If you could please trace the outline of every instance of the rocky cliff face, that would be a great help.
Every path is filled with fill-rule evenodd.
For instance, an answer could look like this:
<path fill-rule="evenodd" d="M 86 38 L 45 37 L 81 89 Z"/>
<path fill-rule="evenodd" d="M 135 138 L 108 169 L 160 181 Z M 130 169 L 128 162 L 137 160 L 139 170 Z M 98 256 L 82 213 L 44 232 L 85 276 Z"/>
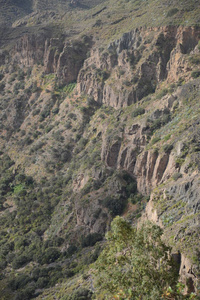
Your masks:
<path fill-rule="evenodd" d="M 90 58 L 85 61 L 78 77 L 78 89 L 80 93 L 87 93 L 94 96 L 95 101 L 109 105 L 116 108 L 125 107 L 140 100 L 145 96 L 155 91 L 156 88 L 165 78 L 169 83 L 179 79 L 180 73 L 185 77 L 189 76 L 188 72 L 191 70 L 185 58 L 185 54 L 192 52 L 198 43 L 200 33 L 198 28 L 189 28 L 168 26 L 161 28 L 152 28 L 145 30 L 141 28 L 125 34 L 118 40 L 110 44 L 106 50 L 98 49 L 92 50 Z"/>
<path fill-rule="evenodd" d="M 61 84 L 67 84 L 76 81 L 79 72 L 87 55 L 87 51 L 90 49 L 91 39 L 85 35 L 84 40 L 80 41 L 61 43 L 60 39 L 54 39 L 46 40 L 45 45 L 44 59 L 45 73 L 56 73 L 57 76 Z"/>
<path fill-rule="evenodd" d="M 76 81 L 79 71 L 81 68 L 89 50 L 91 46 L 91 38 L 86 36 L 79 40 L 65 42 L 63 38 L 52 38 L 49 31 L 37 34 L 31 34 L 24 35 L 18 40 L 13 48 L 9 54 L 5 51 L 2 51 L 0 61 L 0 65 L 4 65 L 9 60 L 10 67 L 13 68 L 13 66 L 17 65 L 21 68 L 33 67 L 35 64 L 39 64 L 44 65 L 44 72 L 47 74 L 52 73 L 56 74 L 61 85 Z"/>
<path fill-rule="evenodd" d="M 30 219 L 34 220 L 42 212 L 38 209 L 45 204 L 45 211 L 49 211 L 50 217 L 43 227 L 34 229 L 41 243 L 59 236 L 63 238 L 62 253 L 73 247 L 77 248 L 93 234 L 101 238 L 109 228 L 112 218 L 120 213 L 135 223 L 142 209 L 146 208 L 141 220 L 148 219 L 154 221 L 164 228 L 164 238 L 173 248 L 174 252 L 180 253 L 180 272 L 182 277 L 190 279 L 190 291 L 197 291 L 199 274 L 196 249 L 199 245 L 199 143 L 200 139 L 199 116 L 199 94 L 200 88 L 199 71 L 200 51 L 199 47 L 200 31 L 199 27 L 166 26 L 154 28 L 139 28 L 126 33 L 103 49 L 98 44 L 94 37 L 83 36 L 70 39 L 63 35 L 59 38 L 47 33 L 26 35 L 20 38 L 9 53 L 4 51 L 0 55 L 0 62 L 2 73 L 0 78 L 1 120 L 1 155 L 8 154 L 13 161 L 8 163 L 11 173 L 1 183 L 3 193 L 1 212 L 12 213 L 17 215 L 18 211 L 16 207 L 31 199 Z M 33 177 L 35 184 L 23 186 L 20 179 L 21 172 Z M 9 190 L 5 190 L 5 182 L 9 184 Z M 146 203 L 145 196 L 150 196 L 150 201 Z"/>
<path fill-rule="evenodd" d="M 44 43 L 45 35 L 24 35 L 16 44 L 12 52 L 11 59 L 13 64 L 18 64 L 22 66 L 20 67 L 25 67 L 32 66 L 37 63 L 41 63 L 43 59 L 44 53 Z"/>

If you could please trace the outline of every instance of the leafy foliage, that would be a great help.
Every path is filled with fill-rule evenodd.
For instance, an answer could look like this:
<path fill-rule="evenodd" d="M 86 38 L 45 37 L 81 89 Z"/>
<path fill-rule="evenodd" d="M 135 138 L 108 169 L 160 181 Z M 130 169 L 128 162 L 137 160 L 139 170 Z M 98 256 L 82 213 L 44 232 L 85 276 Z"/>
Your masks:
<path fill-rule="evenodd" d="M 133 112 L 132 115 L 133 118 L 139 116 L 139 115 L 143 115 L 145 113 L 145 109 L 141 107 L 136 108 Z"/>
<path fill-rule="evenodd" d="M 82 247 L 86 247 L 95 245 L 96 242 L 102 240 L 102 238 L 103 238 L 101 234 L 97 233 L 92 233 L 88 235 L 87 236 L 82 238 Z"/>
<path fill-rule="evenodd" d="M 159 226 L 149 223 L 145 224 L 140 228 L 138 230 L 134 228 L 121 217 L 116 217 L 111 224 L 111 231 L 106 235 L 108 242 L 107 246 L 102 252 L 95 265 L 94 273 L 97 291 L 98 299 L 105 299 L 103 295 L 106 295 L 106 299 L 113 299 L 113 296 L 123 294 L 125 299 L 156 299 L 160 300 L 165 290 L 176 285 L 177 279 L 177 269 L 173 261 L 170 256 L 170 248 L 165 245 L 161 240 L 162 230 Z"/>
<path fill-rule="evenodd" d="M 114 198 L 110 196 L 109 196 L 105 198 L 103 202 L 103 205 L 109 209 L 109 210 L 113 217 L 114 216 L 120 215 L 123 211 L 126 205 L 126 201 L 123 198 L 123 197 Z"/>

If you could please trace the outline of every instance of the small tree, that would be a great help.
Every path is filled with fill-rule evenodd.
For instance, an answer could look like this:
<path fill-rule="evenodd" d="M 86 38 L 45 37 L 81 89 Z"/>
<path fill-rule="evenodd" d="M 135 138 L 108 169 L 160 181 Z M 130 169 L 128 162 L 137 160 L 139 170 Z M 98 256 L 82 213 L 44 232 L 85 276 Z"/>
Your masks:
<path fill-rule="evenodd" d="M 170 248 L 165 245 L 161 239 L 162 233 L 162 229 L 158 226 L 151 223 L 147 223 L 138 229 L 134 228 L 121 217 L 116 217 L 111 224 L 111 230 L 107 235 L 108 244 L 99 257 L 96 263 L 94 272 L 97 291 L 98 299 L 151 299 L 158 300 L 162 299 L 162 296 L 167 288 L 175 286 L 177 282 L 177 270 L 170 256 Z"/>

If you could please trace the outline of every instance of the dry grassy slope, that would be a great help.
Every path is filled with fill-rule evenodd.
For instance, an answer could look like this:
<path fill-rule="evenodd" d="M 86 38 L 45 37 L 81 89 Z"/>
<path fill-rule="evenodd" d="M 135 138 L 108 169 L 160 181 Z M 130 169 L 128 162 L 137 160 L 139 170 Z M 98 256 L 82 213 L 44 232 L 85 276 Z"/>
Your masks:
<path fill-rule="evenodd" d="M 167 1 L 154 0 L 144 1 L 140 0 L 136 1 L 109 1 L 105 3 L 104 1 L 80 1 L 73 6 L 69 2 L 63 1 L 53 1 L 48 1 L 12 2 L 12 1 L 4 3 L 4 0 L 0 4 L 2 8 L 0 12 L 3 28 L 6 24 L 20 27 L 23 33 L 25 27 L 27 31 L 31 31 L 32 26 L 44 27 L 48 24 L 56 25 L 60 25 L 66 33 L 71 35 L 82 34 L 91 34 L 98 37 L 99 45 L 105 44 L 116 39 L 123 33 L 131 30 L 134 28 L 144 26 L 150 27 L 168 25 L 180 25 L 187 26 L 199 24 L 199 4 L 197 0 L 187 1 Z"/>

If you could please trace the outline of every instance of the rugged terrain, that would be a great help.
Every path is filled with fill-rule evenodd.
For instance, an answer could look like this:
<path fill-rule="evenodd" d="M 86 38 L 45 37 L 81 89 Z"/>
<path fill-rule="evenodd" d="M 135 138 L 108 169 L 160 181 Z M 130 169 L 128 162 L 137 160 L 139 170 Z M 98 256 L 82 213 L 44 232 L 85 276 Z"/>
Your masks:
<path fill-rule="evenodd" d="M 180 278 L 186 285 L 186 291 L 198 294 L 200 273 L 199 258 L 200 160 L 200 37 L 199 16 L 200 6 L 198 1 L 85 1 L 48 1 L 6 2 L 0 0 L 2 26 L 0 38 L 0 220 L 1 227 L 0 254 L 0 299 L 29 299 L 33 297 L 40 299 L 79 299 L 75 291 L 84 286 L 87 299 L 91 299 L 90 291 L 94 292 L 92 277 L 87 266 L 96 260 L 101 250 L 105 233 L 109 230 L 112 218 L 120 214 L 134 226 L 148 219 L 160 225 L 164 231 L 163 240 L 170 246 L 179 263 Z"/>

